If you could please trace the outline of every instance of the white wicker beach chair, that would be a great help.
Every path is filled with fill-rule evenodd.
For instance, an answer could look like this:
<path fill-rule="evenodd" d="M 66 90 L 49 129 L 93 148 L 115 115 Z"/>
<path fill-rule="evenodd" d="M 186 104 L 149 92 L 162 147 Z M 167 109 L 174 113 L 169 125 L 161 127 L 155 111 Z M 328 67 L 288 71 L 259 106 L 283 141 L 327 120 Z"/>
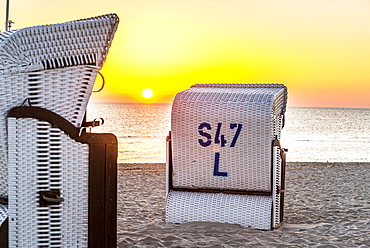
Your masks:
<path fill-rule="evenodd" d="M 10 111 L 8 119 L 9 171 L 9 218 L 9 247 L 116 247 L 117 199 L 117 138 L 112 134 L 99 134 L 82 132 L 68 121 L 62 117 L 46 109 L 35 107 L 16 107 Z"/>
<path fill-rule="evenodd" d="M 168 139 L 167 172 L 167 197 L 166 218 L 167 222 L 178 223 L 197 221 L 229 223 L 259 229 L 268 230 L 279 225 L 282 221 L 283 207 L 284 175 L 285 154 L 279 143 L 281 129 L 283 125 L 287 99 L 287 90 L 285 86 L 280 84 L 202 84 L 193 86 L 189 89 L 177 94 L 173 102 L 171 131 Z"/>
<path fill-rule="evenodd" d="M 97 75 L 105 60 L 119 21 L 117 15 L 111 14 L 59 24 L 33 27 L 0 33 L 0 110 L 0 224 L 4 222 L 0 230 L 0 245 L 3 245 L 2 231 L 9 210 L 9 247 L 109 247 L 116 247 L 116 185 L 117 139 L 112 135 L 86 134 L 83 128 L 86 123 L 84 119 L 86 107 Z M 33 107 L 17 108 L 22 105 L 28 105 Z M 9 195 L 8 207 L 4 204 Z"/>
<path fill-rule="evenodd" d="M 41 107 L 52 111 L 65 118 L 77 127 L 81 127 L 85 113 L 86 108 L 96 76 L 103 64 L 118 24 L 118 17 L 114 14 L 101 16 L 59 24 L 32 27 L 0 33 L 0 86 L 1 90 L 0 97 L 0 196 L 7 196 L 7 133 L 6 118 L 8 111 L 12 108 L 26 103 L 36 107 Z"/>

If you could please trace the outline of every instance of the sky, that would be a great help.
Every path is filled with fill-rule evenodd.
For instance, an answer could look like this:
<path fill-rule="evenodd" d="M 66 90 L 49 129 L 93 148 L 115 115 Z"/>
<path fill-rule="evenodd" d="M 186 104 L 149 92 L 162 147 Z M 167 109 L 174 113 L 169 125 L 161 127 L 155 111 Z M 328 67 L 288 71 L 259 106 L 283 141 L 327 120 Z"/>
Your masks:
<path fill-rule="evenodd" d="M 49 0 L 10 0 L 10 19 L 15 22 L 12 29 L 17 29 L 31 26 L 58 23 L 115 12 L 120 18 L 120 23 L 106 62 L 102 69 L 106 84 L 104 90 L 92 96 L 92 101 L 109 102 L 172 102 L 174 95 L 198 83 L 284 83 L 288 88 L 288 106 L 370 108 L 370 1 L 366 0 L 164 0 L 65 0 L 61 1 Z M 0 16 L 1 23 L 0 30 L 4 31 L 6 0 L 1 0 L 3 7 Z M 152 98 L 143 98 L 142 91 L 147 88 L 153 91 Z M 102 82 L 97 78 L 96 86 Z"/>

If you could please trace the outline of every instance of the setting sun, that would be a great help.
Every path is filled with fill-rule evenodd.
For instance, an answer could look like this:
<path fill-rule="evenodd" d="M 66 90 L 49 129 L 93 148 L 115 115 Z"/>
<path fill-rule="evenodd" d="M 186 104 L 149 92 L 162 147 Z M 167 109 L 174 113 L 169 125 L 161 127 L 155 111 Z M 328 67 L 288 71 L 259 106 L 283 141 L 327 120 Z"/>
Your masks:
<path fill-rule="evenodd" d="M 144 89 L 142 92 L 143 97 L 146 98 L 151 98 L 153 95 L 153 91 L 150 89 Z"/>

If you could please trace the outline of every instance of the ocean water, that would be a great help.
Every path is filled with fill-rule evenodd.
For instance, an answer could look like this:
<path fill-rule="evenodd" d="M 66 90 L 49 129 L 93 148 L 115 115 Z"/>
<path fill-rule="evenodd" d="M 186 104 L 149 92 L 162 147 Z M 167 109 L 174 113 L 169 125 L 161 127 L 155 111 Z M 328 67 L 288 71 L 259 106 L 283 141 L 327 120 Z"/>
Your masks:
<path fill-rule="evenodd" d="M 289 161 L 296 162 L 370 162 L 370 109 L 336 108 L 299 108 L 288 108 L 286 114 L 286 123 L 285 127 L 282 131 L 281 142 L 283 146 L 289 149 L 287 155 Z"/>
<path fill-rule="evenodd" d="M 95 118 L 104 118 L 104 123 L 102 126 L 93 128 L 91 132 L 98 132 L 102 133 L 106 132 L 115 134 L 118 140 L 118 162 L 123 163 L 133 162 L 144 163 L 150 163 L 165 162 L 166 158 L 166 137 L 170 129 L 171 104 L 113 103 L 95 103 L 93 102 L 88 104 L 87 113 L 88 120 L 92 120 Z"/>
<path fill-rule="evenodd" d="M 286 124 L 282 131 L 281 142 L 282 146 L 288 149 L 287 158 L 288 162 L 370 162 L 370 109 L 328 108 L 315 108 L 289 107 L 286 113 Z M 88 107 L 87 114 L 88 120 L 101 117 L 106 122 L 102 126 L 93 128 L 92 132 L 107 132 L 115 134 L 118 138 L 119 146 L 118 163 L 154 163 L 166 161 L 166 137 L 170 129 L 171 104 L 115 103 L 101 103 L 91 102 Z"/>

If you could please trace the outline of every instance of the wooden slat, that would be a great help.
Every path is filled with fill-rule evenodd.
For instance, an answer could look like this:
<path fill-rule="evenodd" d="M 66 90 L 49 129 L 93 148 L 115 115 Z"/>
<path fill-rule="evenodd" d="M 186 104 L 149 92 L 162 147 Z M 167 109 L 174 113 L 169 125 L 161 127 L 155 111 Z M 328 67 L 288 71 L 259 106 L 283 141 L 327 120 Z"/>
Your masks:
<path fill-rule="evenodd" d="M 53 112 L 44 108 L 36 107 L 23 106 L 21 107 L 15 107 L 9 111 L 8 117 L 23 118 L 35 118 L 41 121 L 46 121 L 50 123 L 54 126 L 57 127 L 63 131 L 76 141 L 87 144 L 94 143 L 104 143 L 117 144 L 117 139 L 114 134 L 91 133 L 86 133 L 83 128 L 82 132 L 67 120 Z"/>
<path fill-rule="evenodd" d="M 271 192 L 253 191 L 246 191 L 232 190 L 228 190 L 210 189 L 198 189 L 180 188 L 172 188 L 173 191 L 178 191 L 195 192 L 214 193 L 234 194 L 247 195 L 256 195 L 267 196 L 271 196 L 272 194 Z"/>
<path fill-rule="evenodd" d="M 2 225 L 0 227 L 0 247 L 8 247 L 8 218 L 2 223 Z"/>
<path fill-rule="evenodd" d="M 105 184 L 105 144 L 91 144 L 89 151 L 89 215 L 89 226 L 88 230 L 89 246 L 90 248 L 97 247 L 104 247 L 105 239 L 104 235 L 105 229 L 105 192 L 104 188 Z"/>
<path fill-rule="evenodd" d="M 106 152 L 105 151 L 106 156 L 105 165 L 105 231 L 106 229 L 105 238 L 105 247 L 116 247 L 117 239 L 117 178 L 117 159 L 118 149 L 117 145 L 109 144 L 105 144 Z"/>

